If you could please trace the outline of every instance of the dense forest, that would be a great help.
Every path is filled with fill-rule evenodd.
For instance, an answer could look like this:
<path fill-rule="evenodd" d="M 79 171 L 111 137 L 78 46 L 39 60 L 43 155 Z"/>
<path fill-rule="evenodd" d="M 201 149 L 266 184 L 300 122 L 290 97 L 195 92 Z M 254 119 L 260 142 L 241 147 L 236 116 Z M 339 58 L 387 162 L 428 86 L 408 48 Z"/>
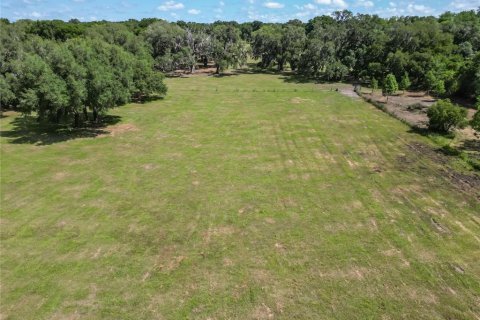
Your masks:
<path fill-rule="evenodd" d="M 258 61 L 257 67 L 262 69 L 289 70 L 301 76 L 324 81 L 361 80 L 388 90 L 397 80 L 401 89 L 425 90 L 440 97 L 460 97 L 472 100 L 480 96 L 480 10 L 456 13 L 447 12 L 438 17 L 395 17 L 384 19 L 375 15 L 353 14 L 349 11 L 338 11 L 329 16 L 319 16 L 305 23 L 299 20 L 293 20 L 286 23 L 263 23 L 258 21 L 243 23 L 219 21 L 211 24 L 178 21 L 173 23 L 157 19 L 130 20 L 122 22 L 43 21 L 21 20 L 12 23 L 5 19 L 0 20 L 0 91 L 2 108 L 13 108 L 25 114 L 35 113 L 39 119 L 53 122 L 70 121 L 76 126 L 85 121 L 98 122 L 98 117 L 109 109 L 134 100 L 140 100 L 153 95 L 164 95 L 167 89 L 163 82 L 163 74 L 180 69 L 194 72 L 197 67 L 213 65 L 218 74 L 227 68 L 245 65 L 249 56 Z M 89 109 L 93 114 L 89 120 Z"/>

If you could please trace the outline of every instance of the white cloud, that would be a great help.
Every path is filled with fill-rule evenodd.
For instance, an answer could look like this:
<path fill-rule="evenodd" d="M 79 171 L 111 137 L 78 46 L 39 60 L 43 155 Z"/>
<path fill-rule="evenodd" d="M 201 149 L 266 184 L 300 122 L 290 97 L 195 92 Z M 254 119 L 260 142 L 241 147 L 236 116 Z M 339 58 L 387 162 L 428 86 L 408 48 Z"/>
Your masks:
<path fill-rule="evenodd" d="M 419 5 L 414 3 L 410 3 L 407 7 L 407 11 L 411 14 L 430 14 L 434 12 L 435 11 L 431 8 L 427 6 L 423 5 Z"/>
<path fill-rule="evenodd" d="M 348 7 L 347 3 L 343 0 L 332 0 L 332 4 L 335 6 L 342 8 L 344 8 Z"/>
<path fill-rule="evenodd" d="M 179 2 L 172 1 L 169 1 L 165 2 L 161 5 L 157 7 L 158 10 L 163 11 L 177 10 L 182 9 L 185 7 L 183 3 Z"/>
<path fill-rule="evenodd" d="M 276 2 L 266 2 L 262 5 L 265 7 L 271 9 L 279 9 L 284 8 L 284 4 L 283 4 Z"/>
<path fill-rule="evenodd" d="M 347 8 L 348 6 L 345 0 L 315 0 L 316 3 L 322 5 L 327 5 L 338 8 Z"/>
<path fill-rule="evenodd" d="M 35 18 L 38 18 L 42 16 L 39 12 L 35 11 L 34 11 L 29 15 Z"/>
<path fill-rule="evenodd" d="M 455 0 L 450 3 L 450 7 L 451 7 L 455 10 L 474 10 L 480 7 L 480 0 Z"/>
<path fill-rule="evenodd" d="M 225 5 L 224 1 L 220 1 L 219 4 L 221 7 L 225 6 Z"/>
<path fill-rule="evenodd" d="M 197 9 L 192 9 L 188 10 L 188 13 L 193 15 L 197 15 L 201 13 L 201 11 Z"/>
<path fill-rule="evenodd" d="M 374 3 L 372 1 L 368 0 L 358 0 L 356 4 L 356 6 L 368 8 L 370 8 L 374 6 Z"/>

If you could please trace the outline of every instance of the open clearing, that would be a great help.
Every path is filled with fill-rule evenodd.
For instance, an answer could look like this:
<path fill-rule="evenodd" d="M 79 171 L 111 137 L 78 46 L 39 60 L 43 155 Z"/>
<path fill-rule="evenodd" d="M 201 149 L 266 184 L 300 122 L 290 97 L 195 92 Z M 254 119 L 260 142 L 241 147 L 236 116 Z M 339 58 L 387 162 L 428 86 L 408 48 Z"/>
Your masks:
<path fill-rule="evenodd" d="M 95 137 L 82 138 L 35 135 L 26 137 L 15 131 L 13 114 L 1 119 L 2 128 L 1 319 L 369 319 L 480 319 L 480 205 L 477 185 L 465 186 L 446 175 L 445 165 L 421 150 L 429 147 L 429 140 L 414 133 L 407 126 L 366 103 L 308 84 L 290 83 L 274 75 L 246 74 L 224 77 L 199 77 L 168 79 L 169 95 L 163 100 L 142 104 L 131 104 L 113 111 L 122 120 Z"/>

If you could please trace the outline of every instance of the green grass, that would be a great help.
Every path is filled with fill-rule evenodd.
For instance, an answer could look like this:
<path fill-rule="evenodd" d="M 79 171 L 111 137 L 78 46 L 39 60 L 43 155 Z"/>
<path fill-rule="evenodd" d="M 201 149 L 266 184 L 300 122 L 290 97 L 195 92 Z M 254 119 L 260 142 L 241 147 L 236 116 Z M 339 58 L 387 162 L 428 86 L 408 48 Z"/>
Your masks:
<path fill-rule="evenodd" d="M 442 167 L 427 155 L 412 152 L 409 143 L 429 143 L 429 139 L 410 132 L 404 124 L 360 100 L 355 100 L 310 84 L 287 83 L 275 75 L 254 75 L 168 79 L 169 93 L 165 99 L 144 104 L 131 104 L 111 112 L 135 129 L 93 139 L 14 131 L 13 115 L 2 119 L 1 160 L 1 319 L 367 319 L 475 319 L 480 317 L 480 204 L 473 196 L 461 191 L 442 175 Z"/>

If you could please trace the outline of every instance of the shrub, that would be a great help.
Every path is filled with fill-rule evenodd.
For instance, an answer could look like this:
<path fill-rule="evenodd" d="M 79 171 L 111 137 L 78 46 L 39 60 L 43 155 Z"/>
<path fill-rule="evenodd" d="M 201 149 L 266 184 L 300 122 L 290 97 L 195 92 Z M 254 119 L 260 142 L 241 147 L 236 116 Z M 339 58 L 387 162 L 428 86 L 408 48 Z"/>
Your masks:
<path fill-rule="evenodd" d="M 383 93 L 386 97 L 387 95 L 387 101 L 388 103 L 388 98 L 389 96 L 394 94 L 398 89 L 398 84 L 394 75 L 392 74 L 388 74 L 384 82 L 383 91 Z"/>
<path fill-rule="evenodd" d="M 450 100 L 441 100 L 436 103 L 429 108 L 427 112 L 427 115 L 429 119 L 429 128 L 433 130 L 446 133 L 450 131 L 455 128 L 460 128 L 464 127 L 467 123 L 466 117 L 467 115 L 467 110 L 463 108 L 453 104 Z"/>
<path fill-rule="evenodd" d="M 405 73 L 401 79 L 399 86 L 400 89 L 404 91 L 409 89 L 410 85 L 411 87 L 411 82 L 409 78 L 409 76 L 407 72 L 405 72 Z"/>
<path fill-rule="evenodd" d="M 473 118 L 470 123 L 471 127 L 475 130 L 479 132 L 480 132 L 480 108 L 479 111 L 476 112 Z"/>
<path fill-rule="evenodd" d="M 476 103 L 477 109 L 478 110 L 475 114 L 473 118 L 470 123 L 471 127 L 475 130 L 479 132 L 480 132 L 480 96 L 477 96 L 477 105 Z"/>
<path fill-rule="evenodd" d="M 373 94 L 374 90 L 377 90 L 378 88 L 378 80 L 376 78 L 372 78 L 371 83 L 372 92 Z"/>

